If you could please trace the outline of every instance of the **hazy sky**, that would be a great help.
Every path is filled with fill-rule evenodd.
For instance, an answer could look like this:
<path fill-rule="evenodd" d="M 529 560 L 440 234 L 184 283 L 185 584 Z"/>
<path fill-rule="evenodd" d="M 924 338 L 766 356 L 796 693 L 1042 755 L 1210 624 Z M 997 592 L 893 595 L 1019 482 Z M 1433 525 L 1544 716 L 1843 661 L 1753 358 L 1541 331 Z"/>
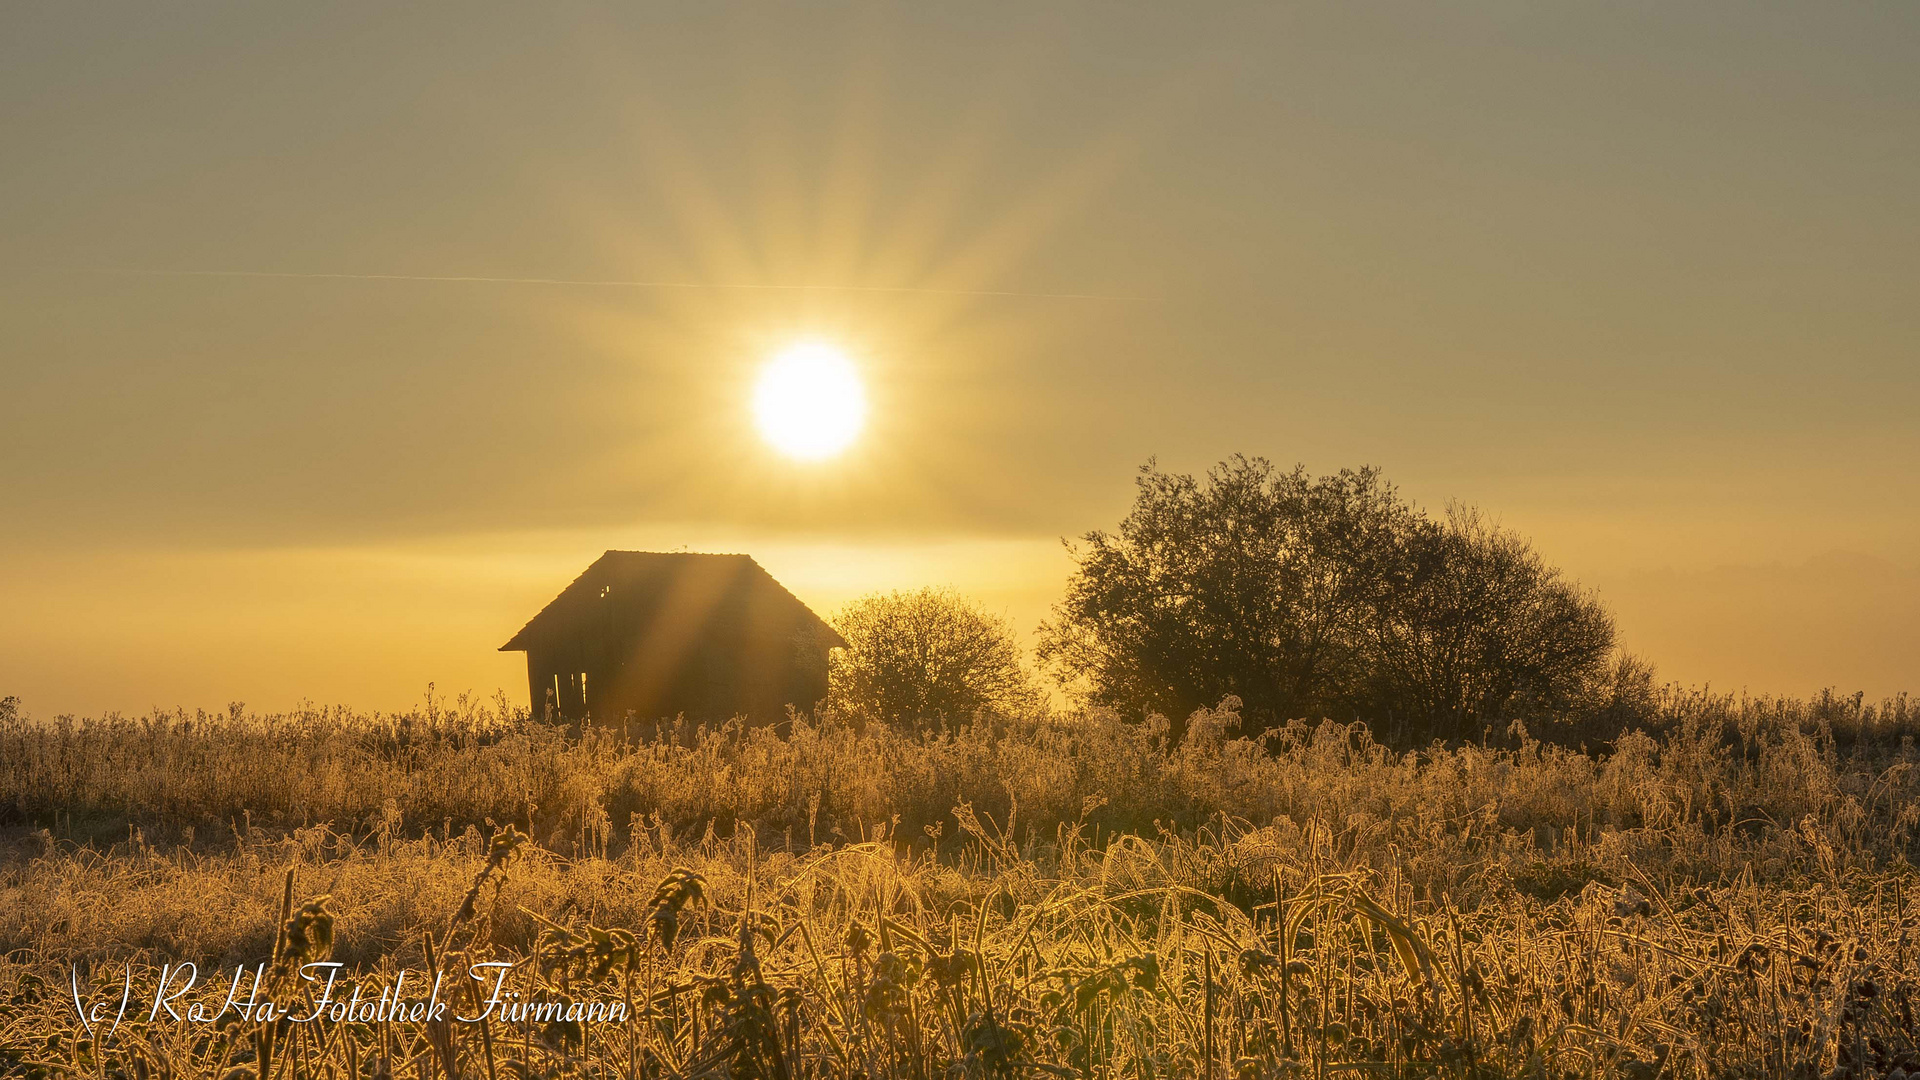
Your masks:
<path fill-rule="evenodd" d="M 1031 629 L 1058 595 L 1069 566 L 1059 539 L 1118 521 L 1141 462 L 1194 471 L 1237 451 L 1326 471 L 1370 462 L 1430 508 L 1456 498 L 1485 507 L 1614 606 L 1625 642 L 1674 679 L 1763 692 L 1920 689 L 1920 5 L 1735 3 L 658 5 L 4 4 L 0 19 L 0 681 L 33 715 L 302 701 L 403 707 L 426 688 L 525 691 L 521 656 L 493 650 L 606 547 L 747 551 L 823 612 L 872 588 L 951 583 Z M 868 378 L 873 423 L 843 458 L 798 466 L 766 449 L 749 422 L 750 380 L 768 354 L 801 337 L 839 342 Z"/>

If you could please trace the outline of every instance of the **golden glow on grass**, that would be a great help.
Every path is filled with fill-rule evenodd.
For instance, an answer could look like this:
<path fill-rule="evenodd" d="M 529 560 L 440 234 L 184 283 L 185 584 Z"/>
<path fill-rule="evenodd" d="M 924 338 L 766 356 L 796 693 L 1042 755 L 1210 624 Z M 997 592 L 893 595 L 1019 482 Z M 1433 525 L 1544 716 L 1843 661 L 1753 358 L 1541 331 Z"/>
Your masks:
<path fill-rule="evenodd" d="M 820 460 L 840 453 L 858 436 L 866 421 L 867 401 L 864 386 L 852 362 L 836 347 L 818 342 L 801 342 L 778 352 L 761 372 L 754 391 L 753 409 L 758 430 L 766 441 L 787 456 L 804 461 Z"/>

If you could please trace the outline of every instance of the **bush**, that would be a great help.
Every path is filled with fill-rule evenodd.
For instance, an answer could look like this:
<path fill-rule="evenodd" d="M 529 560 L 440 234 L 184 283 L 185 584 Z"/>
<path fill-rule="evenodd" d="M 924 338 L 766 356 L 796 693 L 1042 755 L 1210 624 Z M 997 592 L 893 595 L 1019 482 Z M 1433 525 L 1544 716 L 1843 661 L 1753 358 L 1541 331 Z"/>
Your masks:
<path fill-rule="evenodd" d="M 1613 663 L 1615 630 L 1611 616 L 1591 594 L 1566 581 L 1516 534 L 1496 528 L 1471 509 L 1454 507 L 1437 527 L 1418 518 L 1403 540 L 1406 566 L 1394 583 L 1357 611 L 1359 686 L 1342 704 L 1373 721 L 1387 738 L 1474 738 L 1489 724 L 1515 720 L 1562 721 L 1602 710 L 1615 700 L 1611 678 L 1625 674 Z"/>
<path fill-rule="evenodd" d="M 1002 716 L 1023 715 L 1039 707 L 1042 699 L 1020 662 L 1020 649 L 1010 625 L 950 591 L 927 589 L 873 595 L 849 604 L 832 621 L 852 648 L 836 652 L 830 665 L 828 704 L 840 716 L 860 724 L 875 722 L 914 728 L 967 723 L 982 714 Z"/>
<path fill-rule="evenodd" d="M 1235 457 L 1213 469 L 1203 481 L 1143 467 L 1134 507 L 1115 533 L 1087 533 L 1066 596 L 1042 631 L 1041 661 L 1087 701 L 1133 715 L 1183 716 L 1233 695 L 1255 730 L 1296 717 L 1366 719 L 1386 738 L 1401 742 L 1470 738 L 1520 721 L 1568 720 L 1619 707 L 1623 700 L 1612 618 L 1595 598 L 1546 564 L 1525 540 L 1460 507 L 1437 521 L 1403 499 L 1371 468 L 1315 478 L 1300 467 L 1281 473 L 1263 459 Z"/>

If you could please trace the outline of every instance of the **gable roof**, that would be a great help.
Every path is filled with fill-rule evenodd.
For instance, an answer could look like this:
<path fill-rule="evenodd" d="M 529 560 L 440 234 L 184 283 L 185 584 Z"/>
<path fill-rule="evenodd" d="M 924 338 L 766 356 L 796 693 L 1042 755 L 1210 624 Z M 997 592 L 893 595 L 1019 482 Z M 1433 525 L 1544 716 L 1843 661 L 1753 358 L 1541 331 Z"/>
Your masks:
<path fill-rule="evenodd" d="M 747 555 L 607 550 L 538 613 L 498 651 L 528 651 L 534 638 L 561 627 L 579 604 L 613 585 L 625 590 L 667 590 L 673 588 L 714 589 L 730 586 L 747 588 L 779 606 L 790 606 L 796 620 L 817 630 L 828 647 L 848 647 L 844 638 Z"/>

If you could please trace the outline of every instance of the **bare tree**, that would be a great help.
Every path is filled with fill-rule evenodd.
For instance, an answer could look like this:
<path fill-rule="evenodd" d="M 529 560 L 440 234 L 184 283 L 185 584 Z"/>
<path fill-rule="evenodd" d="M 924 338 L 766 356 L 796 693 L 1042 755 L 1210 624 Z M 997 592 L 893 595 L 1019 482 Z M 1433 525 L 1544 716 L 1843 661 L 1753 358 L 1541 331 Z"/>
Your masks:
<path fill-rule="evenodd" d="M 867 596 L 845 607 L 831 621 L 851 647 L 834 655 L 830 672 L 828 704 L 840 714 L 860 722 L 877 722 L 917 728 L 969 722 L 979 714 L 1014 715 L 1038 708 L 1044 699 L 1021 664 L 1020 649 L 1010 625 L 949 590 L 924 589 Z"/>

